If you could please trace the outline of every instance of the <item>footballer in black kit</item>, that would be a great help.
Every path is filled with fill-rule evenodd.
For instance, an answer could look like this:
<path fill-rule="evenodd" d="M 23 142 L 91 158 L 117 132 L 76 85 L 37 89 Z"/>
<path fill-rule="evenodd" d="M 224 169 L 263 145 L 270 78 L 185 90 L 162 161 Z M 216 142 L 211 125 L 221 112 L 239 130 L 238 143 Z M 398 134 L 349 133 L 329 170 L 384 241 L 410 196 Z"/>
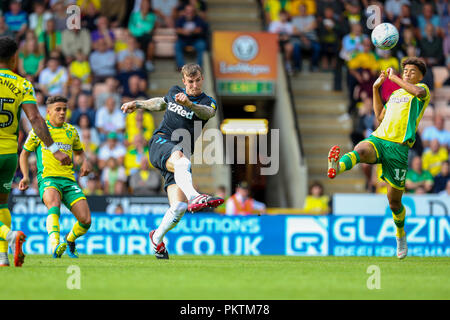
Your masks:
<path fill-rule="evenodd" d="M 124 113 L 134 112 L 138 107 L 152 112 L 166 110 L 160 126 L 155 131 L 149 143 L 149 153 L 150 161 L 154 167 L 158 168 L 165 180 L 165 189 L 167 193 L 170 206 L 157 229 L 150 232 L 149 237 L 157 259 L 169 259 L 168 252 L 163 241 L 164 235 L 180 221 L 186 210 L 193 212 L 209 207 L 214 208 L 222 204 L 224 199 L 197 192 L 194 187 L 192 181 L 191 163 L 190 158 L 193 152 L 195 142 L 207 121 L 215 115 L 217 107 L 216 102 L 202 91 L 202 87 L 204 79 L 201 67 L 196 64 L 185 64 L 181 71 L 184 88 L 173 86 L 165 97 L 158 97 L 145 100 L 138 100 L 125 103 L 121 108 Z"/>
<path fill-rule="evenodd" d="M 198 96 L 190 96 L 186 94 L 186 90 L 177 86 L 173 86 L 168 92 L 164 99 L 167 105 L 166 111 L 162 121 L 158 129 L 156 129 L 149 143 L 149 149 L 150 161 L 154 167 L 159 169 L 165 180 L 165 190 L 171 184 L 175 184 L 174 173 L 167 170 L 165 163 L 172 153 L 178 150 L 182 151 L 185 156 L 189 158 L 194 152 L 194 145 L 201 131 L 194 132 L 194 122 L 201 123 L 201 130 L 208 120 L 201 120 L 192 110 L 185 106 L 178 104 L 175 100 L 175 96 L 179 93 L 183 93 L 187 95 L 188 99 L 194 103 L 210 107 L 216 109 L 217 105 L 214 99 L 210 97 L 203 92 Z M 183 141 L 183 137 L 190 137 L 189 141 Z M 172 135 L 176 129 L 178 134 Z M 196 132 L 197 136 L 194 135 Z"/>

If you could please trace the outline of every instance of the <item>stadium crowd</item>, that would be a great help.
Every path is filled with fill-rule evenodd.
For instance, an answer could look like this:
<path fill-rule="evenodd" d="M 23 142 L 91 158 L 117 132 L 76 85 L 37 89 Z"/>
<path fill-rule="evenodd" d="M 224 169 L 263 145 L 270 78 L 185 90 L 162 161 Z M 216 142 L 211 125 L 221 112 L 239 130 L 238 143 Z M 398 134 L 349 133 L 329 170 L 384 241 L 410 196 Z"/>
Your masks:
<path fill-rule="evenodd" d="M 12 36 L 19 45 L 18 73 L 30 80 L 34 85 L 40 113 L 46 118 L 45 100 L 52 95 L 64 95 L 69 99 L 67 121 L 76 127 L 89 160 L 95 170 L 85 177 L 76 177 L 86 195 L 156 194 L 161 192 L 162 181 L 160 175 L 151 165 L 148 159 L 147 144 L 156 126 L 151 113 L 141 111 L 125 116 L 120 110 L 121 104 L 136 99 L 148 99 L 148 88 L 154 66 L 154 55 L 155 45 L 152 36 L 159 27 L 175 28 L 177 35 L 174 50 L 175 54 L 174 69 L 180 69 L 184 62 L 183 54 L 186 46 L 191 46 L 196 50 L 198 63 L 202 63 L 201 52 L 207 48 L 206 3 L 200 0 L 42 0 L 2 1 L 0 9 L 0 36 Z M 30 165 L 32 184 L 25 194 L 32 195 L 38 194 L 36 157 L 33 157 Z M 18 144 L 22 146 L 31 127 L 26 116 L 22 116 Z M 17 171 L 13 186 L 13 195 L 22 193 L 16 187 L 21 178 L 20 170 Z M 81 19 L 77 20 L 78 11 L 70 5 L 78 6 Z"/>
<path fill-rule="evenodd" d="M 339 82 L 341 66 L 346 70 L 346 80 L 349 104 L 348 115 L 353 119 L 354 127 L 351 138 L 354 145 L 371 134 L 378 125 L 372 106 L 372 86 L 380 71 L 391 67 L 399 74 L 402 57 L 410 56 L 422 57 L 426 63 L 428 70 L 423 81 L 430 88 L 432 99 L 424 117 L 429 120 L 419 127 L 414 148 L 410 152 L 410 166 L 406 178 L 406 188 L 408 193 L 438 193 L 450 195 L 450 182 L 449 167 L 450 133 L 444 121 L 450 121 L 450 93 L 436 94 L 436 89 L 450 85 L 450 3 L 445 0 L 426 1 L 422 0 L 388 0 L 384 1 L 356 0 L 260 0 L 264 11 L 267 31 L 279 34 L 280 47 L 284 51 L 286 70 L 292 77 L 303 71 L 302 59 L 305 55 L 310 56 L 309 71 L 335 71 Z M 374 48 L 370 39 L 370 16 L 375 11 L 366 9 L 371 5 L 376 5 L 380 9 L 381 21 L 394 24 L 399 31 L 400 37 L 398 44 L 391 50 L 386 51 Z M 367 188 L 368 192 L 386 193 L 386 182 L 380 179 L 381 165 L 372 166 L 361 164 L 362 168 L 367 180 Z M 388 79 L 382 86 L 382 97 L 385 103 L 390 94 L 399 87 Z M 319 194 L 315 197 L 317 204 L 315 209 L 326 208 L 327 199 Z M 317 183 L 313 183 L 310 189 L 318 189 Z M 334 86 L 340 89 L 341 83 Z M 314 198 L 311 192 L 308 198 Z M 305 208 L 309 208 L 310 201 Z"/>

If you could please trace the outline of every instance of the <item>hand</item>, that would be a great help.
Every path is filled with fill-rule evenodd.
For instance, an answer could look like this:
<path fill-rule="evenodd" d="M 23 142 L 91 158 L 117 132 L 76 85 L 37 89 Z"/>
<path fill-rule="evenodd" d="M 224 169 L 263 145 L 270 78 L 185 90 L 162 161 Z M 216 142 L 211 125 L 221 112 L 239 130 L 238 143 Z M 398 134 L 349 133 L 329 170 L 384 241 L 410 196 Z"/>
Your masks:
<path fill-rule="evenodd" d="M 386 75 L 385 71 L 381 71 L 381 72 L 379 76 L 375 82 L 374 81 L 373 88 L 378 89 L 383 83 L 386 79 Z"/>
<path fill-rule="evenodd" d="M 192 105 L 192 103 L 187 96 L 187 95 L 181 92 L 177 94 L 176 93 L 175 99 L 176 103 L 187 107 L 191 107 Z"/>
<path fill-rule="evenodd" d="M 28 189 L 30 182 L 29 178 L 28 177 L 24 177 L 24 179 L 23 177 L 19 183 L 19 190 L 24 191 Z"/>
<path fill-rule="evenodd" d="M 123 113 L 131 113 L 135 111 L 137 107 L 136 105 L 136 101 L 131 101 L 126 103 L 121 106 L 121 111 L 122 109 Z"/>
<path fill-rule="evenodd" d="M 70 165 L 72 161 L 71 161 L 70 157 L 66 154 L 59 150 L 54 153 L 53 154 L 56 159 L 59 160 L 62 165 Z"/>
<path fill-rule="evenodd" d="M 391 80 L 394 75 L 395 77 L 395 74 L 393 68 L 388 68 L 386 71 L 388 79 Z"/>
<path fill-rule="evenodd" d="M 92 167 L 90 162 L 86 160 L 85 160 L 82 165 L 80 171 L 80 176 L 86 176 L 92 171 Z"/>

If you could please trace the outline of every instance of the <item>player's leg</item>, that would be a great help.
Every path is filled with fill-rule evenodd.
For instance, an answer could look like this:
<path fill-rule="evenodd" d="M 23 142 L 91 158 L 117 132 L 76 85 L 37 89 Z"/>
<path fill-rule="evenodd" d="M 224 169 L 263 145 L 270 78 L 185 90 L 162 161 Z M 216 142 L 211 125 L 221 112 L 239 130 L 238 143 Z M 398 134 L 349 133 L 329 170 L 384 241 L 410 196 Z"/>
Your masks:
<path fill-rule="evenodd" d="M 167 187 L 167 191 L 169 202 L 170 207 L 166 212 L 158 228 L 150 233 L 150 239 L 152 243 L 153 248 L 155 252 L 155 256 L 159 259 L 168 259 L 168 254 L 163 241 L 165 234 L 176 226 L 183 216 L 188 206 L 186 197 L 183 191 L 176 184 L 172 184 Z"/>
<path fill-rule="evenodd" d="M 89 207 L 86 199 L 84 198 L 74 203 L 71 208 L 71 212 L 73 213 L 77 220 L 74 224 L 70 232 L 66 236 L 66 240 L 69 248 L 68 253 L 69 257 L 74 258 L 78 258 L 78 252 L 76 251 L 75 240 L 80 237 L 87 233 L 91 225 L 91 216 Z"/>
<path fill-rule="evenodd" d="M 201 194 L 195 190 L 192 182 L 191 161 L 187 158 L 184 155 L 181 151 L 175 151 L 170 156 L 166 162 L 165 165 L 169 172 L 173 172 L 174 174 L 175 182 L 185 195 L 188 201 L 188 210 L 194 212 L 202 209 L 208 207 L 214 208 L 220 205 L 225 201 L 221 198 L 213 197 L 206 194 Z"/>
<path fill-rule="evenodd" d="M 52 254 L 54 258 L 60 258 L 64 252 L 66 248 L 66 244 L 60 242 L 60 225 L 59 221 L 60 215 L 61 198 L 61 194 L 59 190 L 56 185 L 55 186 L 45 187 L 42 194 L 42 199 L 48 210 L 48 213 L 46 223 L 46 227 L 50 241 L 51 246 L 52 250 Z M 44 186 L 44 184 L 47 180 L 50 184 L 52 181 L 44 179 L 45 180 L 40 182 L 40 187 Z"/>
<path fill-rule="evenodd" d="M 25 256 L 22 250 L 22 245 L 26 237 L 22 231 L 11 231 L 11 214 L 8 208 L 8 199 L 11 188 L 11 184 L 17 167 L 17 154 L 12 154 L 10 155 L 0 155 L 0 266 L 9 266 L 8 251 L 8 246 L 10 246 L 14 255 L 14 262 L 15 266 L 20 266 L 23 264 Z"/>
<path fill-rule="evenodd" d="M 405 258 L 407 254 L 407 247 L 406 234 L 404 230 L 404 227 L 406 211 L 401 201 L 402 197 L 404 191 L 396 188 L 390 185 L 387 186 L 388 191 L 387 195 L 390 207 L 396 227 L 397 253 L 397 258 L 401 259 Z"/>
<path fill-rule="evenodd" d="M 333 146 L 330 150 L 328 156 L 328 170 L 327 174 L 329 178 L 333 179 L 339 174 L 352 169 L 355 165 L 361 162 L 364 163 L 373 164 L 377 162 L 378 158 L 377 151 L 375 147 L 371 142 L 366 141 L 362 141 L 355 146 L 354 150 L 345 154 L 339 159 L 340 152 L 340 148 L 337 146 Z"/>

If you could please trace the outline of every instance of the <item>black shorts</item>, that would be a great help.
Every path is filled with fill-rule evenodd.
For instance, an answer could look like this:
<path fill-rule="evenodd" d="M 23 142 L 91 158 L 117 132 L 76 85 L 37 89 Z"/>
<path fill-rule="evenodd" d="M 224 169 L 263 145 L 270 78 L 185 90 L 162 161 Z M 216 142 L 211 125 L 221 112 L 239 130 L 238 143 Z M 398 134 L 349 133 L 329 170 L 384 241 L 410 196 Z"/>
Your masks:
<path fill-rule="evenodd" d="M 159 170 L 165 181 L 164 188 L 167 192 L 167 187 L 172 184 L 175 184 L 174 173 L 168 171 L 166 165 L 166 161 L 170 158 L 171 154 L 177 151 L 182 151 L 182 147 L 178 143 L 171 141 L 170 136 L 166 135 L 154 134 L 149 142 L 149 158 L 152 165 Z"/>

